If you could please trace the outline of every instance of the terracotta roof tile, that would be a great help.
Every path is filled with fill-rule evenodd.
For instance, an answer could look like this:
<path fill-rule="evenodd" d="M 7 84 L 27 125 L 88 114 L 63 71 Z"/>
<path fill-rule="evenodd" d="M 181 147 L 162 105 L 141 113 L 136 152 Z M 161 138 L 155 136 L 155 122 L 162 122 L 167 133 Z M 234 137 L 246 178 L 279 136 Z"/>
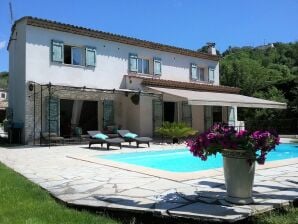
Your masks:
<path fill-rule="evenodd" d="M 153 78 L 148 78 L 138 77 L 142 79 L 142 84 L 148 86 L 164 87 L 169 88 L 185 89 L 189 90 L 204 91 L 214 92 L 229 93 L 234 93 L 238 94 L 240 92 L 240 88 L 225 86 L 221 85 L 203 84 L 199 83 L 185 82 L 169 80 Z"/>
<path fill-rule="evenodd" d="M 221 58 L 219 56 L 195 51 L 193 50 L 167 45 L 139 39 L 110 33 L 91 29 L 86 28 L 69 24 L 60 23 L 55 21 L 48 20 L 27 16 L 29 17 L 24 17 L 15 22 L 15 24 L 20 21 L 26 19 L 27 26 L 28 25 L 49 29 L 65 32 L 96 38 L 111 41 L 117 42 L 130 45 L 168 52 L 178 54 L 205 59 L 217 61 Z M 13 30 L 15 25 L 14 25 L 12 29 Z"/>

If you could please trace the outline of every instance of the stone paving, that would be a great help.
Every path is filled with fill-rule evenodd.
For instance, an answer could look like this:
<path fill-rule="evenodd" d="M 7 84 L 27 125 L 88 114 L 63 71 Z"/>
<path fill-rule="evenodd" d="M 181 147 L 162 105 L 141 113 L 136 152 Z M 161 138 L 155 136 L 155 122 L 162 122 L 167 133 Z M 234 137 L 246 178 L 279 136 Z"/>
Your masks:
<path fill-rule="evenodd" d="M 86 161 L 79 160 L 74 158 L 86 157 L 110 153 L 151 150 L 159 148 L 172 148 L 168 146 L 153 145 L 150 149 L 145 148 L 137 149 L 130 147 L 125 147 L 121 150 L 89 149 L 85 146 L 76 146 L 30 147 L 0 148 L 0 161 L 48 191 L 55 197 L 69 204 L 96 207 L 100 209 L 116 209 L 140 212 L 150 212 L 162 216 L 183 217 L 202 220 L 232 222 L 243 219 L 249 216 L 289 204 L 298 198 L 298 159 L 293 159 L 279 166 L 275 165 L 267 169 L 257 169 L 254 184 L 254 205 L 233 205 L 224 200 L 226 194 L 222 171 L 209 177 L 195 178 L 182 181 L 177 181 L 146 174 Z"/>

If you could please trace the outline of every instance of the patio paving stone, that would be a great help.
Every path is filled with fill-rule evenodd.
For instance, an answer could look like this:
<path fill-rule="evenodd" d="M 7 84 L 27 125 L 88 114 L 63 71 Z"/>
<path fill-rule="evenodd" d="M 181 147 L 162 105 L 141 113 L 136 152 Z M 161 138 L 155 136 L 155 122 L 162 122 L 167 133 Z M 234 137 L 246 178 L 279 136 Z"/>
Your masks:
<path fill-rule="evenodd" d="M 81 160 L 80 158 L 94 158 L 98 155 L 103 155 L 111 153 L 118 153 L 144 151 L 144 149 L 128 148 L 124 147 L 120 150 L 90 150 L 83 146 L 78 145 L 74 146 L 40 147 L 28 147 L 0 148 L 0 161 L 47 190 L 55 197 L 69 204 L 106 209 L 128 210 L 138 212 L 154 212 L 163 216 L 183 217 L 211 221 L 224 221 L 233 222 L 255 214 L 270 210 L 287 204 L 298 198 L 298 164 L 285 165 L 268 169 L 256 169 L 254 192 L 254 204 L 241 206 L 232 204 L 224 200 L 226 193 L 224 182 L 223 172 L 219 171 L 209 177 L 191 178 L 181 181 L 174 180 L 140 172 L 123 169 Z M 179 148 L 179 146 L 171 147 L 167 145 L 153 145 L 148 150 L 155 150 L 159 148 Z"/>

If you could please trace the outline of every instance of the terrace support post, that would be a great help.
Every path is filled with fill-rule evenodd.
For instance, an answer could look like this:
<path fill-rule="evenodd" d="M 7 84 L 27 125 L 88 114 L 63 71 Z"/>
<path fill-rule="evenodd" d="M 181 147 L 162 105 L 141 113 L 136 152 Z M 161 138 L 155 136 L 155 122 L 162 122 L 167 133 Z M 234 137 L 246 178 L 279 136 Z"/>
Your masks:
<path fill-rule="evenodd" d="M 50 125 L 51 127 L 51 118 L 50 114 L 51 108 L 50 110 L 51 102 L 51 83 L 49 83 L 48 86 L 48 95 L 49 93 L 48 102 L 48 133 L 49 145 L 49 149 L 51 145 L 51 136 L 50 132 L 51 128 Z"/>
<path fill-rule="evenodd" d="M 34 94 L 33 102 L 34 101 L 33 115 L 34 113 L 33 118 L 33 131 L 34 129 L 33 138 L 33 144 L 35 147 L 35 141 L 36 135 L 35 133 L 36 129 L 35 131 L 36 127 L 35 128 L 36 123 L 35 125 L 36 119 L 35 115 L 36 113 L 36 98 L 35 93 L 36 95 L 35 83 L 33 86 Z"/>
<path fill-rule="evenodd" d="M 42 93 L 43 89 L 43 87 L 44 86 L 40 85 L 41 89 L 40 91 L 41 95 L 40 104 L 41 104 L 40 108 L 41 106 L 40 112 L 41 116 L 40 127 L 40 147 L 42 144 L 42 136 L 43 122 L 43 109 L 42 111 L 43 106 L 42 102 L 43 92 Z"/>

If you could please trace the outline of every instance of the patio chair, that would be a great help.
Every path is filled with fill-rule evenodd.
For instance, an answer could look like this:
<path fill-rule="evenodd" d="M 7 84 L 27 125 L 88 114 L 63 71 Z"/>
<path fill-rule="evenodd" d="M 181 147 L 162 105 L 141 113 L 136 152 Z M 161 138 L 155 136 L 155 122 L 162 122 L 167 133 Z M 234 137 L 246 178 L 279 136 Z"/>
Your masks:
<path fill-rule="evenodd" d="M 53 132 L 42 132 L 41 134 L 41 138 L 43 142 L 45 142 L 49 144 L 50 143 L 57 143 L 59 142 L 64 144 L 64 137 L 58 136 L 58 134 Z"/>
<path fill-rule="evenodd" d="M 89 148 L 94 144 L 101 144 L 101 147 L 103 147 L 103 144 L 107 144 L 107 148 L 109 151 L 110 146 L 119 146 L 121 150 L 122 146 L 121 143 L 125 141 L 121 138 L 111 138 L 103 139 L 94 137 L 98 134 L 102 134 L 101 131 L 87 131 L 87 132 L 90 137 L 89 144 Z"/>
<path fill-rule="evenodd" d="M 136 134 L 132 133 L 128 130 L 119 130 L 117 131 L 121 138 L 122 137 L 127 143 L 128 141 L 130 145 L 132 141 L 133 142 L 136 142 L 137 146 L 138 148 L 140 144 L 147 144 L 149 148 L 150 147 L 150 143 L 152 140 L 152 138 L 148 137 L 138 137 Z M 135 137 L 131 136 L 131 134 L 135 135 Z"/>

